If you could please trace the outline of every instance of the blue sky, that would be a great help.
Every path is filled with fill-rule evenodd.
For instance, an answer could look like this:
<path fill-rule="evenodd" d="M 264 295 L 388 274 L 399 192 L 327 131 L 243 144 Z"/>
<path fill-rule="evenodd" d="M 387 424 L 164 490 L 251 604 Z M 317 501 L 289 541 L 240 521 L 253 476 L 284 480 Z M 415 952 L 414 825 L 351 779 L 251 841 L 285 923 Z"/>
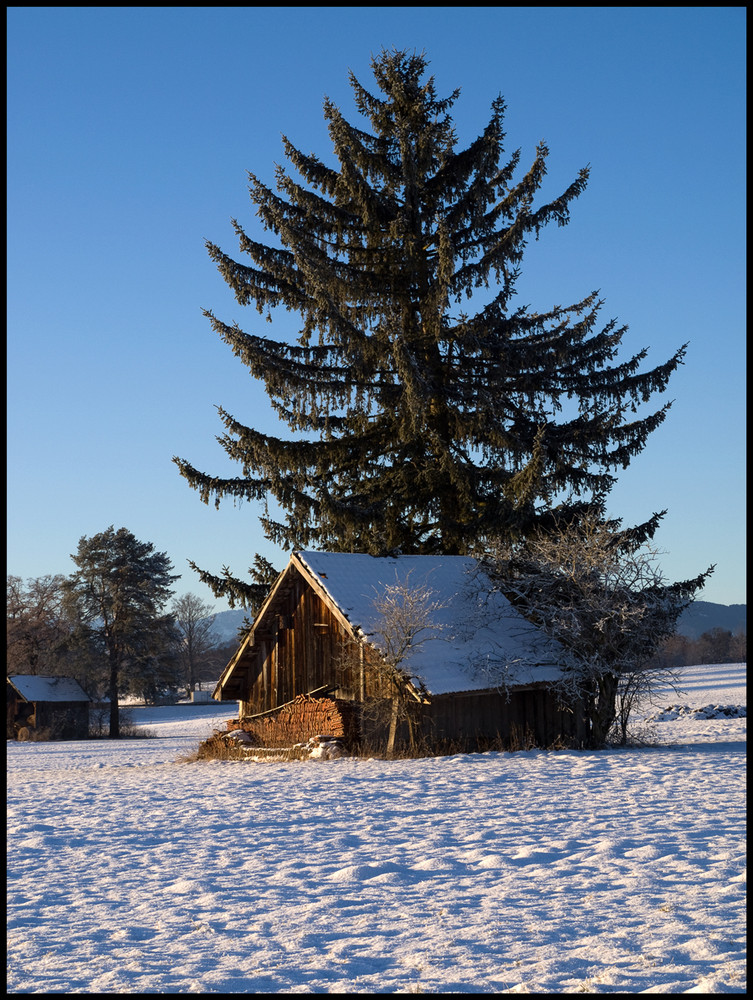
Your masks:
<path fill-rule="evenodd" d="M 301 149 L 327 158 L 331 150 L 321 109 L 326 94 L 354 121 L 349 69 L 371 90 L 370 57 L 384 47 L 426 51 L 440 95 L 462 88 L 453 112 L 461 146 L 482 132 L 497 94 L 506 99 L 508 151 L 520 147 L 527 167 L 541 138 L 551 147 L 546 193 L 563 190 L 586 163 L 592 176 L 565 229 L 549 228 L 529 251 L 519 288 L 521 299 L 538 309 L 575 302 L 597 287 L 605 299 L 604 315 L 628 324 L 625 353 L 650 347 L 649 362 L 658 365 L 689 340 L 688 358 L 669 386 L 673 410 L 611 494 L 610 511 L 630 524 L 668 508 L 658 541 L 666 577 L 681 580 L 718 565 L 700 598 L 724 604 L 745 602 L 745 225 L 745 8 L 219 7 L 10 7 L 8 16 L 8 572 L 25 578 L 72 571 L 77 542 L 114 524 L 167 552 L 181 576 L 176 589 L 216 602 L 187 565 L 188 558 L 214 573 L 226 565 L 242 576 L 258 551 L 282 568 L 288 556 L 264 540 L 254 505 L 205 507 L 171 462 L 173 454 L 214 475 L 239 474 L 214 438 L 221 432 L 216 404 L 258 429 L 276 431 L 265 393 L 208 326 L 202 307 L 253 332 L 260 329 L 256 311 L 239 308 L 205 252 L 205 238 L 235 253 L 231 216 L 264 239 L 248 197 L 246 170 L 272 184 L 283 132 Z M 285 337 L 298 329 L 292 316 L 260 332 Z"/>

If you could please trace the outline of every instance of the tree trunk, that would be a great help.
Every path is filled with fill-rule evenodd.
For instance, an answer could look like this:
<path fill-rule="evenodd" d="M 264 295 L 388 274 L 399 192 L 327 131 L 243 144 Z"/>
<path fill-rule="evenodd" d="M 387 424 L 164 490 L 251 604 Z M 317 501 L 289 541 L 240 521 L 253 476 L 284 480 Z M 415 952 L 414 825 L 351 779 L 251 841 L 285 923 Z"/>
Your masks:
<path fill-rule="evenodd" d="M 409 743 L 410 753 L 415 753 L 416 746 L 415 731 L 415 722 L 409 709 L 406 718 L 408 727 Z"/>
<path fill-rule="evenodd" d="M 119 738 L 120 734 L 118 692 L 118 686 L 119 672 L 117 659 L 113 657 L 111 652 L 109 689 L 110 709 L 109 734 L 109 738 Z"/>
<path fill-rule="evenodd" d="M 392 700 L 392 706 L 390 724 L 387 746 L 387 755 L 392 756 L 394 749 L 397 726 L 399 707 L 399 696 L 395 695 Z"/>
<path fill-rule="evenodd" d="M 600 749 L 604 747 L 610 730 L 616 716 L 616 698 L 618 683 L 618 677 L 613 674 L 604 674 L 598 678 L 598 694 L 592 703 L 591 722 L 591 748 Z"/>

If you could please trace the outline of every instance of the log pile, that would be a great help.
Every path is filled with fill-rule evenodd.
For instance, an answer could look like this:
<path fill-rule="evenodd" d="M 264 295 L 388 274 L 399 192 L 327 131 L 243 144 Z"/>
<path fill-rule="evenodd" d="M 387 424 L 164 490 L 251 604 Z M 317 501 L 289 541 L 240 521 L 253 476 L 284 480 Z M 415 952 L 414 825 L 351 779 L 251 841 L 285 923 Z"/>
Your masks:
<path fill-rule="evenodd" d="M 215 730 L 214 735 L 200 745 L 196 759 L 248 759 L 255 760 L 334 759 L 354 749 L 359 735 L 357 708 L 354 703 L 339 699 L 302 695 L 278 709 L 261 715 L 226 720 L 226 731 Z"/>
<path fill-rule="evenodd" d="M 323 736 L 340 741 L 347 746 L 352 745 L 358 738 L 358 720 L 354 703 L 340 699 L 328 698 L 316 698 L 306 695 L 300 695 L 293 701 L 274 712 L 254 717 L 245 717 L 239 720 L 233 720 L 232 728 L 240 728 L 250 735 L 257 746 L 270 748 L 290 746 L 308 741 L 317 736 Z"/>

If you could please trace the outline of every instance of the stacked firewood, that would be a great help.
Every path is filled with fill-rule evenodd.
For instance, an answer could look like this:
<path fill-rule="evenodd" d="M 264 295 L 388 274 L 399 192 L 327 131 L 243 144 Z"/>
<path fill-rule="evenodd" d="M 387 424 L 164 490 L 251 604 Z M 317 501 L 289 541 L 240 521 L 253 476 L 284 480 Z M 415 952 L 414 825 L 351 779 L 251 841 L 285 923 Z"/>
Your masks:
<path fill-rule="evenodd" d="M 340 740 L 344 745 L 351 745 L 357 738 L 357 715 L 353 702 L 330 698 L 316 698 L 306 695 L 302 695 L 273 713 L 228 721 L 228 730 L 241 729 L 246 732 L 256 746 L 270 748 L 290 747 L 296 744 L 305 743 L 318 735 Z"/>

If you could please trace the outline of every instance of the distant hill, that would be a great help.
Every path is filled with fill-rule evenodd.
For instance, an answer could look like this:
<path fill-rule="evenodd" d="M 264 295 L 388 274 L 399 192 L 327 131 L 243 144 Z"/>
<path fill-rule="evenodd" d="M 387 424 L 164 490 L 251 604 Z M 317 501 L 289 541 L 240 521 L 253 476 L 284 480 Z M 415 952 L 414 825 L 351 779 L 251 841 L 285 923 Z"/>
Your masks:
<path fill-rule="evenodd" d="M 721 628 L 736 634 L 741 632 L 747 634 L 746 625 L 746 604 L 725 605 L 699 601 L 694 601 L 681 616 L 678 626 L 678 633 L 692 639 L 698 639 L 703 633 L 715 628 Z M 214 632 L 222 643 L 227 642 L 236 638 L 237 632 L 248 612 L 242 609 L 219 612 L 214 617 Z"/>
<path fill-rule="evenodd" d="M 217 613 L 213 617 L 213 632 L 220 642 L 223 643 L 236 639 L 238 630 L 246 617 L 250 617 L 250 613 L 246 610 L 242 609 L 235 609 Z"/>
<path fill-rule="evenodd" d="M 678 633 L 692 639 L 697 639 L 704 633 L 714 628 L 721 628 L 735 634 L 742 633 L 747 634 L 746 625 L 746 604 L 725 605 L 699 601 L 695 601 L 683 613 L 678 624 Z"/>

